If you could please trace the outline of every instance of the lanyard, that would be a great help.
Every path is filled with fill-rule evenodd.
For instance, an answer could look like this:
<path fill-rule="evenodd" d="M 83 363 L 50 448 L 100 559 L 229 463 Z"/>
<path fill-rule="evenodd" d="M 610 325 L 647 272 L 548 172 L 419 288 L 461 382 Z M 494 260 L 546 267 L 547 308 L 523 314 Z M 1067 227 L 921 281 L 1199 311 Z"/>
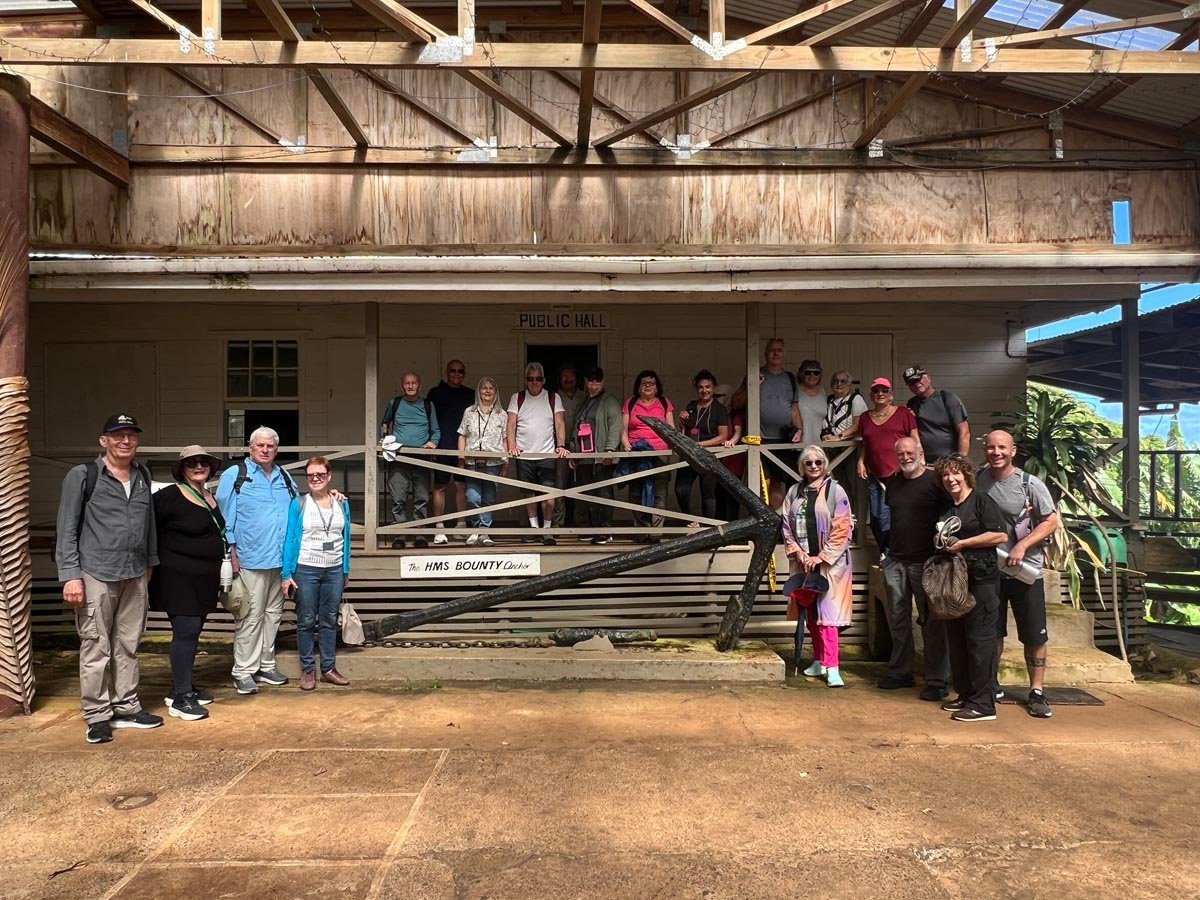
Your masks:
<path fill-rule="evenodd" d="M 496 408 L 495 402 L 488 413 L 486 419 L 481 414 L 478 405 L 475 406 L 477 419 L 478 439 L 478 444 L 475 450 L 481 451 L 485 450 L 483 446 L 485 439 L 488 426 Z"/>
<path fill-rule="evenodd" d="M 190 484 L 180 483 L 181 487 L 189 491 L 201 504 L 208 513 L 221 538 L 226 554 L 228 554 L 228 543 L 223 529 L 213 513 L 213 509 L 199 492 L 194 489 Z"/>
<path fill-rule="evenodd" d="M 335 517 L 333 506 L 331 500 L 330 515 L 328 522 L 325 519 L 321 511 L 321 508 L 318 502 L 308 495 L 308 499 L 312 502 L 317 512 L 319 521 L 327 537 L 330 535 L 330 529 Z"/>

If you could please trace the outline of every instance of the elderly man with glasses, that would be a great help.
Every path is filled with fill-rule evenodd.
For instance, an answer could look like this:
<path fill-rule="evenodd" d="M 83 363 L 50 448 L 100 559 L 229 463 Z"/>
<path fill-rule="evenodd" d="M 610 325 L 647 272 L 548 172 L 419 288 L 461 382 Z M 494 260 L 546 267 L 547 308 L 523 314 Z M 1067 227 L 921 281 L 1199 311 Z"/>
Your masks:
<path fill-rule="evenodd" d="M 277 671 L 275 660 L 275 643 L 283 612 L 284 601 L 281 576 L 289 505 L 297 495 L 297 488 L 291 476 L 276 462 L 280 436 L 272 429 L 264 426 L 256 429 L 250 434 L 247 459 L 225 469 L 218 483 L 217 502 L 227 526 L 227 538 L 234 574 L 240 576 L 250 595 L 250 606 L 236 624 L 232 675 L 237 693 L 245 695 L 257 694 L 259 683 L 278 685 L 288 684 L 288 678 Z"/>
<path fill-rule="evenodd" d="M 935 389 L 925 367 L 918 365 L 908 366 L 903 375 L 904 381 L 913 395 L 906 404 L 917 419 L 921 443 L 927 459 L 931 464 L 939 458 L 956 454 L 969 456 L 971 438 L 967 412 L 961 399 L 951 391 Z"/>
<path fill-rule="evenodd" d="M 57 520 L 56 562 L 65 602 L 74 608 L 80 642 L 79 663 L 82 709 L 88 743 L 111 742 L 113 728 L 149 729 L 163 725 L 162 717 L 145 712 L 138 699 L 139 671 L 137 648 L 147 620 L 148 584 L 152 569 L 159 563 L 150 471 L 135 460 L 142 430 L 133 416 L 116 413 L 105 422 L 98 441 L 104 452 L 94 461 L 72 468 L 63 481 Z"/>
<path fill-rule="evenodd" d="M 525 389 L 513 394 L 507 409 L 508 419 L 506 441 L 509 454 L 517 458 L 517 476 L 519 480 L 547 487 L 556 486 L 556 459 L 567 455 L 563 404 L 556 391 L 545 391 L 545 371 L 541 363 L 531 362 L 525 368 Z M 539 524 L 537 501 L 525 506 L 531 529 L 549 528 L 553 520 L 555 501 L 551 499 L 541 501 L 541 520 Z M 546 534 L 541 541 L 548 546 L 557 543 L 552 536 Z M 520 458 L 522 454 L 538 454 L 541 459 Z M 536 537 L 529 537 L 526 542 L 536 541 Z"/>

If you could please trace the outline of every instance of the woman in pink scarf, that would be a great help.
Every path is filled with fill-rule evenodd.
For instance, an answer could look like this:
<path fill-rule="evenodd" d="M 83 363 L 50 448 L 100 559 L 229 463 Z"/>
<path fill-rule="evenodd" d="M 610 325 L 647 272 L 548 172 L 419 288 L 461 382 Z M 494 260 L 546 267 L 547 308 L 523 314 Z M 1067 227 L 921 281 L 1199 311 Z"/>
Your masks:
<path fill-rule="evenodd" d="M 846 492 L 828 473 L 828 458 L 820 446 L 810 445 L 800 454 L 800 463 L 806 482 L 791 487 L 785 497 L 783 512 L 783 534 L 791 573 L 817 573 L 828 582 L 807 607 L 804 618 L 814 649 L 814 662 L 802 673 L 810 678 L 824 676 L 829 687 L 842 687 L 844 683 L 839 673 L 838 628 L 850 625 L 852 605 L 852 570 L 849 548 L 852 530 L 851 504 Z M 800 620 L 800 601 L 792 597 L 788 607 L 789 619 Z M 803 623 L 798 621 L 796 636 L 796 658 L 798 663 L 803 640 Z"/>

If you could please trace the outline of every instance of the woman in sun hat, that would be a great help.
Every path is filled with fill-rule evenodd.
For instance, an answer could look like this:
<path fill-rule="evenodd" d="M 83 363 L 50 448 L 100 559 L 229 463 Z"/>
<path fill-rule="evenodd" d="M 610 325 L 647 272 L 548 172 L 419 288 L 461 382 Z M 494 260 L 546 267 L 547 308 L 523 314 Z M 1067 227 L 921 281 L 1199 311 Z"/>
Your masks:
<path fill-rule="evenodd" d="M 213 696 L 193 685 L 192 675 L 200 635 L 206 618 L 217 606 L 222 562 L 226 556 L 225 523 L 214 496 L 206 485 L 214 480 L 221 466 L 220 460 L 197 444 L 183 448 L 172 468 L 175 483 L 157 491 L 153 498 L 160 564 L 154 568 L 149 587 L 149 608 L 168 614 L 171 623 L 172 637 L 169 653 L 173 683 L 172 691 L 166 699 L 171 717 L 194 720 L 208 718 L 206 706 L 212 702 Z"/>

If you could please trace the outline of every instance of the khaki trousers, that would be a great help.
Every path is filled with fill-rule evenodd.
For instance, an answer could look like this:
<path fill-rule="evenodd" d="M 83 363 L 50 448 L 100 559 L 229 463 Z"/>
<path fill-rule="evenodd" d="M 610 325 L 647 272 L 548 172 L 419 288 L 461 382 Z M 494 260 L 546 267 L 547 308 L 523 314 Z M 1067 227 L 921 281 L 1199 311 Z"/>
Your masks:
<path fill-rule="evenodd" d="M 234 664 L 232 673 L 235 678 L 249 677 L 257 672 L 275 670 L 275 642 L 282 618 L 284 602 L 281 581 L 281 568 L 251 569 L 243 567 L 239 571 L 251 597 L 249 609 L 237 623 L 234 642 Z"/>
<path fill-rule="evenodd" d="M 106 583 L 85 574 L 83 578 L 85 591 L 84 605 L 75 609 L 77 630 L 80 640 L 79 661 L 82 711 L 85 722 L 90 724 L 111 719 L 114 714 L 132 714 L 141 709 L 137 691 L 139 680 L 138 645 L 145 628 L 148 611 L 147 576 Z"/>

